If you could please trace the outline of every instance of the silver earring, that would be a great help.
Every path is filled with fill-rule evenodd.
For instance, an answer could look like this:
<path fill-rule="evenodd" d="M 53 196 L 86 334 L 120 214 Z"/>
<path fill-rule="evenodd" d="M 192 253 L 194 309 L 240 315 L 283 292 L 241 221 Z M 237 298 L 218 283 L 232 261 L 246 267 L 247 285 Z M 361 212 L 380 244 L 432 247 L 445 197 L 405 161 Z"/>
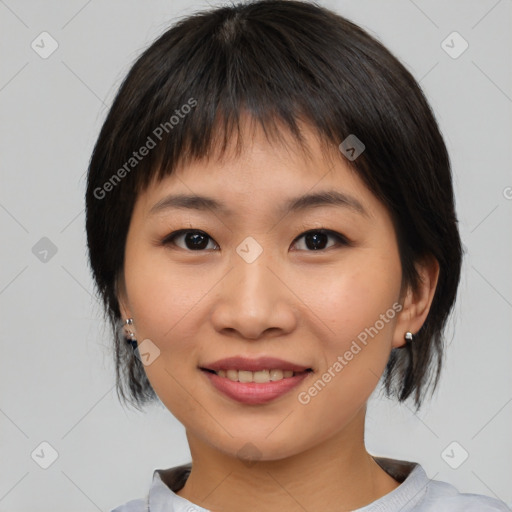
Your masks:
<path fill-rule="evenodd" d="M 135 337 L 135 333 L 133 330 L 133 323 L 134 323 L 132 318 L 129 318 L 125 320 L 123 327 L 124 332 L 127 337 L 125 341 L 133 347 L 131 348 L 135 348 L 137 347 L 137 343 Z"/>
<path fill-rule="evenodd" d="M 405 339 L 407 343 L 411 343 L 413 340 L 413 334 L 409 331 L 407 331 L 404 336 Z"/>

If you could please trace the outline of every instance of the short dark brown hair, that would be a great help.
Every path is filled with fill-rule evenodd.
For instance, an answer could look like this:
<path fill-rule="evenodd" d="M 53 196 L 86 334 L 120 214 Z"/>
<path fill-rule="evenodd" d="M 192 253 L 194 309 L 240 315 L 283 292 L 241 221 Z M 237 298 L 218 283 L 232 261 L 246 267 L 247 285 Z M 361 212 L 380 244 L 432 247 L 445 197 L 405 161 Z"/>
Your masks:
<path fill-rule="evenodd" d="M 203 158 L 218 150 L 219 134 L 225 138 L 221 153 L 234 134 L 240 135 L 240 117 L 247 114 L 260 123 L 267 133 L 279 136 L 276 120 L 304 146 L 298 123 L 305 121 L 314 128 L 321 139 L 337 146 L 352 133 L 365 144 L 365 151 L 350 165 L 373 194 L 388 208 L 396 230 L 404 282 L 415 290 L 419 277 L 414 264 L 427 255 L 435 257 L 440 267 L 438 283 L 429 314 L 412 344 L 392 351 L 383 377 L 386 393 L 402 402 L 411 396 L 418 410 L 428 387 L 433 392 L 439 380 L 444 344 L 443 331 L 457 294 L 463 252 L 457 225 L 449 157 L 436 120 L 417 82 L 404 66 L 378 41 L 352 22 L 317 4 L 292 0 L 259 0 L 204 10 L 181 20 L 164 33 L 137 59 L 121 86 L 101 130 L 89 164 L 86 197 L 86 227 L 91 270 L 114 334 L 117 392 L 121 399 L 138 407 L 157 398 L 138 359 L 119 334 L 120 316 L 116 285 L 123 269 L 126 238 L 135 201 L 152 180 L 170 175 L 179 163 Z M 143 157 L 137 151 L 152 146 Z"/>

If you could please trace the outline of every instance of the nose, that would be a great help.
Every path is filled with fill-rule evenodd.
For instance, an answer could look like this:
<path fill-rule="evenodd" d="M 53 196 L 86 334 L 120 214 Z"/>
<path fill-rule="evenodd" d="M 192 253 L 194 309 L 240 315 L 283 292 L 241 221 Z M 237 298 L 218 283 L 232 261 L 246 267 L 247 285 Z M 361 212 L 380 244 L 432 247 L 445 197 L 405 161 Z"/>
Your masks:
<path fill-rule="evenodd" d="M 296 328 L 298 321 L 297 299 L 286 284 L 286 277 L 276 265 L 272 265 L 271 259 L 266 257 L 264 252 L 254 261 L 249 263 L 235 253 L 233 260 L 234 267 L 219 284 L 216 299 L 211 318 L 213 325 L 218 332 L 253 340 L 269 337 L 280 336 L 290 333 Z"/>

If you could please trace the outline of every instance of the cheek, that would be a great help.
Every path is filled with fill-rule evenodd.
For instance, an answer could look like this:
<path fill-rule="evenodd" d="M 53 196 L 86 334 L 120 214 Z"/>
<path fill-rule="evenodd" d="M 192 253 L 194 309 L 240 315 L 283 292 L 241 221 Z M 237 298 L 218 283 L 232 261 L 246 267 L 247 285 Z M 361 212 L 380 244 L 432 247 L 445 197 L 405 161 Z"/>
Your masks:
<path fill-rule="evenodd" d="M 368 251 L 368 253 L 361 252 L 337 270 L 331 270 L 324 276 L 315 275 L 306 278 L 301 287 L 303 300 L 320 319 L 325 331 L 323 336 L 339 349 L 345 344 L 375 324 L 383 315 L 394 318 L 393 310 L 387 315 L 385 314 L 399 298 L 401 279 L 401 269 L 398 254 L 391 252 L 388 256 L 378 257 Z M 379 330 L 388 331 L 390 322 L 385 322 L 385 329 L 379 321 Z"/>
<path fill-rule="evenodd" d="M 195 307 L 213 285 L 214 281 L 212 276 L 198 274 L 197 269 L 191 268 L 180 268 L 171 264 L 164 251 L 146 250 L 140 247 L 127 250 L 126 254 L 125 275 L 127 294 L 130 299 L 130 305 L 136 324 L 138 336 L 153 339 L 157 342 L 163 343 L 173 333 L 181 328 L 182 321 L 189 315 L 193 315 Z"/>
<path fill-rule="evenodd" d="M 155 252 L 147 251 L 140 247 L 133 247 L 126 252 L 125 276 L 126 288 L 136 326 L 137 338 L 140 343 L 149 338 L 158 348 L 159 354 L 149 365 L 145 365 L 144 370 L 151 385 L 156 393 L 169 410 L 181 421 L 195 417 L 198 413 L 190 396 L 194 394 L 196 383 L 190 377 L 191 365 L 184 364 L 188 361 L 193 362 L 198 360 L 198 346 L 194 342 L 198 337 L 199 322 L 195 321 L 202 297 L 213 286 L 213 278 L 203 279 L 190 269 L 181 271 L 170 265 L 164 253 L 155 255 Z"/>
<path fill-rule="evenodd" d="M 322 343 L 322 360 L 315 379 L 299 391 L 298 400 L 307 418 L 322 417 L 323 429 L 319 435 L 327 438 L 348 422 L 365 404 L 377 385 L 389 358 L 393 331 L 397 313 L 393 306 L 398 296 L 400 280 L 400 268 L 395 266 L 392 273 L 390 264 L 378 268 L 362 266 L 371 270 L 354 270 L 334 279 L 330 283 L 318 297 L 310 296 L 311 304 L 318 304 L 318 316 L 322 319 L 323 330 L 317 334 Z M 388 269 L 388 273 L 383 272 L 384 268 Z"/>
<path fill-rule="evenodd" d="M 391 251 L 386 255 L 376 256 L 375 251 L 360 254 L 338 272 L 331 272 L 326 286 L 313 288 L 305 303 L 314 304 L 315 311 L 322 320 L 322 331 L 316 334 L 322 342 L 322 354 L 321 367 L 318 372 L 316 384 L 303 390 L 302 401 L 312 415 L 323 415 L 326 423 L 334 429 L 340 422 L 348 421 L 347 415 L 363 406 L 377 384 L 389 358 L 397 312 L 393 307 L 400 296 L 401 268 L 398 253 Z M 338 404 L 334 408 L 328 404 Z"/>
<path fill-rule="evenodd" d="M 179 420 L 190 414 L 197 414 L 190 399 L 190 393 L 194 394 L 197 381 L 191 378 L 191 373 L 196 371 L 194 365 L 200 359 L 201 343 L 205 336 L 200 334 L 207 319 L 205 308 L 209 296 L 220 277 L 213 272 L 201 270 L 197 267 L 189 266 L 178 267 L 170 262 L 164 251 L 155 254 L 154 249 L 145 251 L 141 246 L 135 246 L 126 251 L 125 280 L 131 309 L 136 325 L 137 336 L 139 343 L 146 339 L 150 340 L 158 347 L 159 355 L 150 365 L 145 366 L 144 370 L 153 388 L 162 401 L 170 408 Z"/>

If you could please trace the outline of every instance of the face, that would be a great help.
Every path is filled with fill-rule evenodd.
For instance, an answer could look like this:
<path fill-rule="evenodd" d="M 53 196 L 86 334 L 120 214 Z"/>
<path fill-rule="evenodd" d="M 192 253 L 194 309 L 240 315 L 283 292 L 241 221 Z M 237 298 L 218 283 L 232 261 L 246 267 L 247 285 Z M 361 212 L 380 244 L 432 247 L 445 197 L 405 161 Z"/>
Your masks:
<path fill-rule="evenodd" d="M 180 168 L 173 175 L 151 185 L 136 201 L 126 243 L 123 290 L 120 299 L 123 318 L 133 317 L 137 340 L 148 349 L 146 374 L 158 397 L 191 434 L 224 454 L 235 455 L 250 442 L 262 460 L 274 460 L 297 454 L 344 432 L 361 411 L 384 370 L 392 347 L 403 344 L 403 332 L 398 329 L 402 272 L 394 229 L 389 213 L 348 166 L 341 154 L 331 161 L 311 130 L 304 133 L 311 149 L 310 159 L 279 144 L 270 145 L 261 131 L 256 131 L 240 157 L 229 155 L 222 160 L 197 161 Z M 216 201 L 208 204 L 169 198 L 176 195 L 203 196 Z M 287 209 L 297 198 L 324 193 L 323 198 L 304 200 Z M 338 201 L 325 201 L 327 194 Z"/>

